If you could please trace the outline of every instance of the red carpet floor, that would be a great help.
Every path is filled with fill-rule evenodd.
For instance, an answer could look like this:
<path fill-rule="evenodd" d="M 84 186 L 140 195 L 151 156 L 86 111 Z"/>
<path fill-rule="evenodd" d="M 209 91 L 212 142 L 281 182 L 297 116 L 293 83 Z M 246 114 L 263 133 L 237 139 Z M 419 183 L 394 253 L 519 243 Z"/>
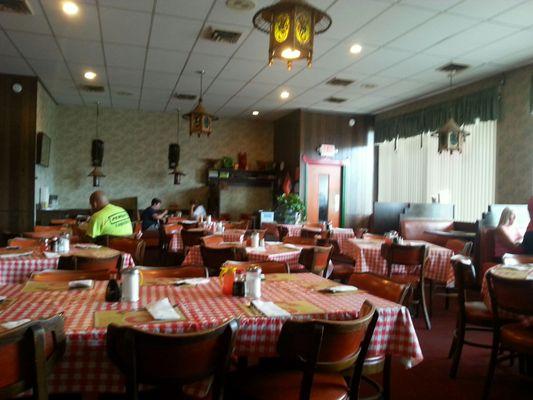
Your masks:
<path fill-rule="evenodd" d="M 449 373 L 451 362 L 447 357 L 455 324 L 455 312 L 452 299 L 450 310 L 446 311 L 440 300 L 435 304 L 431 331 L 426 330 L 421 316 L 414 320 L 415 325 L 424 356 L 424 360 L 414 368 L 406 369 L 396 360 L 393 365 L 392 380 L 392 400 L 409 399 L 425 399 L 438 400 L 463 399 L 467 400 L 480 399 L 481 397 L 489 360 L 490 350 L 464 346 L 456 380 L 449 378 Z M 497 369 L 491 392 L 491 399 L 533 399 L 533 385 L 530 381 L 520 378 L 517 374 L 517 366 L 511 367 L 506 362 L 503 367 Z M 472 333 L 470 337 L 489 344 L 490 336 L 481 333 Z"/>

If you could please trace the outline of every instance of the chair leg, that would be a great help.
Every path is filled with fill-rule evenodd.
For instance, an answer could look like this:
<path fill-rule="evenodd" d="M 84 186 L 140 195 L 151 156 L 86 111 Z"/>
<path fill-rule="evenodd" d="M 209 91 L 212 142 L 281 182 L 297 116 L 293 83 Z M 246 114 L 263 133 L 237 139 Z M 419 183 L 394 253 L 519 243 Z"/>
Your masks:
<path fill-rule="evenodd" d="M 446 287 L 445 290 L 446 294 L 445 299 L 445 310 L 449 310 L 449 303 L 450 293 L 451 295 L 450 289 Z"/>
<path fill-rule="evenodd" d="M 390 389 L 391 383 L 391 357 L 390 355 L 386 355 L 384 364 L 383 375 L 383 400 L 388 400 L 390 399 L 391 387 Z"/>
<path fill-rule="evenodd" d="M 455 351 L 457 344 L 457 327 L 454 331 L 454 332 L 451 345 L 449 351 L 448 355 L 448 359 L 452 358 L 453 355 Z"/>
<path fill-rule="evenodd" d="M 431 318 L 433 315 L 433 302 L 434 288 L 434 284 L 433 280 L 430 280 L 429 283 L 429 314 Z"/>
<path fill-rule="evenodd" d="M 449 375 L 452 379 L 456 377 L 459 364 L 461 356 L 464 343 L 465 329 L 464 324 L 460 324 L 456 329 L 453 342 L 452 342 L 452 347 L 456 347 L 454 349 L 451 369 Z M 453 346 L 453 343 L 455 343 L 455 346 Z"/>
<path fill-rule="evenodd" d="M 499 338 L 495 332 L 493 340 L 493 346 L 491 351 L 491 355 L 489 363 L 489 366 L 483 391 L 482 399 L 487 400 L 489 397 L 491 385 L 493 380 L 496 366 L 499 346 Z"/>
<path fill-rule="evenodd" d="M 424 316 L 425 323 L 428 330 L 431 330 L 431 324 L 427 306 L 426 301 L 425 291 L 423 281 L 419 286 L 420 293 L 419 293 L 422 306 L 422 309 Z"/>

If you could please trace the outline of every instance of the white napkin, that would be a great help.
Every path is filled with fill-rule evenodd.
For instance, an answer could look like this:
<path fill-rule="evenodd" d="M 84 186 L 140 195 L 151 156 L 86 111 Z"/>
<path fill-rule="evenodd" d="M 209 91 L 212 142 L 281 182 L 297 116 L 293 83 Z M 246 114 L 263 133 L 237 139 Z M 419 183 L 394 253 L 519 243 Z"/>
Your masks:
<path fill-rule="evenodd" d="M 13 329 L 26 323 L 32 321 L 29 319 L 20 319 L 22 320 L 11 321 L 3 323 L 0 326 L 1 326 L 6 329 Z"/>
<path fill-rule="evenodd" d="M 51 252 L 43 252 L 45 256 L 45 257 L 49 259 L 60 258 L 61 255 L 57 253 Z"/>
<path fill-rule="evenodd" d="M 504 268 L 519 271 L 528 271 L 533 270 L 533 265 L 529 264 L 522 264 L 520 265 L 503 265 L 502 268 Z"/>
<path fill-rule="evenodd" d="M 25 252 L 19 253 L 14 253 L 0 254 L 0 258 L 11 258 L 25 256 L 32 255 L 33 253 L 33 251 L 29 251 Z"/>
<path fill-rule="evenodd" d="M 4 295 L 0 296 L 0 303 L 4 301 L 7 297 L 8 296 L 2 296 Z"/>
<path fill-rule="evenodd" d="M 94 283 L 93 280 L 89 279 L 86 279 L 82 280 L 77 280 L 69 281 L 68 286 L 70 289 L 83 288 L 92 288 Z"/>
<path fill-rule="evenodd" d="M 330 287 L 320 290 L 323 292 L 333 293 L 350 292 L 357 291 L 358 289 L 357 287 L 349 285 L 339 285 Z"/>
<path fill-rule="evenodd" d="M 284 243 L 284 247 L 291 249 L 300 249 L 303 247 L 295 245 L 290 243 L 286 243 L 285 245 Z"/>
<path fill-rule="evenodd" d="M 260 247 L 260 246 L 258 247 L 246 247 L 246 251 L 249 252 L 249 251 L 256 252 L 265 252 L 266 250 L 266 248 L 264 247 Z"/>
<path fill-rule="evenodd" d="M 103 247 L 101 246 L 96 244 L 86 243 L 84 244 L 75 244 L 74 247 L 82 249 L 97 249 Z"/>
<path fill-rule="evenodd" d="M 253 300 L 252 305 L 263 314 L 268 317 L 290 317 L 290 313 L 284 310 L 272 302 L 266 301 L 257 300 Z"/>
<path fill-rule="evenodd" d="M 265 243 L 268 245 L 277 245 L 282 244 L 282 242 L 276 241 L 266 241 Z"/>
<path fill-rule="evenodd" d="M 179 320 L 180 316 L 172 306 L 168 298 L 165 298 L 151 303 L 146 306 L 147 311 L 151 314 L 154 319 L 159 320 Z"/>
<path fill-rule="evenodd" d="M 186 285 L 184 284 L 191 285 L 198 285 L 205 284 L 209 283 L 210 279 L 208 278 L 189 278 L 185 279 L 178 280 L 174 283 L 177 285 Z"/>

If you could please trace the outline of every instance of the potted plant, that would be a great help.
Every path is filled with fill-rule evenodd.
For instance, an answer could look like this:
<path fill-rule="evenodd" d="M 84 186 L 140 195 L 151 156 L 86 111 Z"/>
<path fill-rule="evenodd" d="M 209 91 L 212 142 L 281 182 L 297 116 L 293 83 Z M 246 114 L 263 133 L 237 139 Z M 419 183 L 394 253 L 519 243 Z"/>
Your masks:
<path fill-rule="evenodd" d="M 280 195 L 277 199 L 277 206 L 275 210 L 275 219 L 278 223 L 291 224 L 296 224 L 303 220 L 305 217 L 306 210 L 303 202 L 298 195 L 290 193 L 291 194 L 284 194 Z"/>

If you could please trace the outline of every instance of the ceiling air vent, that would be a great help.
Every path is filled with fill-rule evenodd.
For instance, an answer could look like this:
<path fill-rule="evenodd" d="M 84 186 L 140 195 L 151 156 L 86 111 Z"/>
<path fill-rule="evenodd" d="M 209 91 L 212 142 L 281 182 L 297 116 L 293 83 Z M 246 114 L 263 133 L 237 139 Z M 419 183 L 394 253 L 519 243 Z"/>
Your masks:
<path fill-rule="evenodd" d="M 348 100 L 344 98 L 333 97 L 333 96 L 325 99 L 326 102 L 337 103 L 342 103 Z"/>
<path fill-rule="evenodd" d="M 361 84 L 361 88 L 369 90 L 371 89 L 375 89 L 377 86 L 377 84 L 371 83 L 364 83 L 366 84 Z"/>
<path fill-rule="evenodd" d="M 197 96 L 192 94 L 175 93 L 173 96 L 175 99 L 183 100 L 187 100 L 191 101 L 196 99 Z"/>
<path fill-rule="evenodd" d="M 237 32 L 217 29 L 212 29 L 214 28 L 210 27 L 205 30 L 204 38 L 212 41 L 228 43 L 233 44 L 237 43 L 240 38 L 242 34 L 241 32 Z"/>
<path fill-rule="evenodd" d="M 439 71 L 449 73 L 453 72 L 456 73 L 461 72 L 466 69 L 469 68 L 469 65 L 463 64 L 453 63 L 449 63 L 447 64 L 442 66 L 436 69 Z"/>
<path fill-rule="evenodd" d="M 20 14 L 31 15 L 32 11 L 28 4 L 26 0 L 0 0 L 0 12 L 8 12 Z"/>
<path fill-rule="evenodd" d="M 247 11 L 251 10 L 255 8 L 255 4 L 254 1 L 250 0 L 226 0 L 226 3 L 227 7 L 233 10 L 242 11 Z"/>
<path fill-rule="evenodd" d="M 79 87 L 82 91 L 94 93 L 101 93 L 105 91 L 105 89 L 103 86 L 93 85 L 80 85 Z"/>
<path fill-rule="evenodd" d="M 355 82 L 354 81 L 354 80 L 343 79 L 339 78 L 332 78 L 332 79 L 326 82 L 326 84 L 334 86 L 341 86 L 345 87 L 350 85 Z"/>

